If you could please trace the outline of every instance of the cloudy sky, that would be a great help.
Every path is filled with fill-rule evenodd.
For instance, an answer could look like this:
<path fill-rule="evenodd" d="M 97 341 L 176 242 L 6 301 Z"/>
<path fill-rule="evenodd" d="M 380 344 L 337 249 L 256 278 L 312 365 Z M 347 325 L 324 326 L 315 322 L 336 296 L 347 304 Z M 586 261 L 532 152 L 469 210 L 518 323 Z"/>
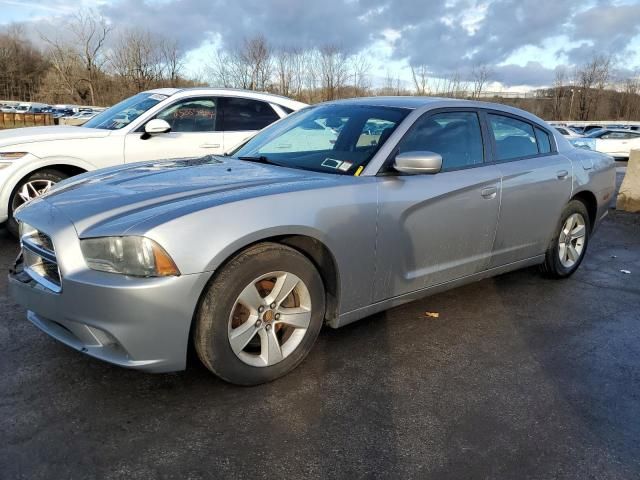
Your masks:
<path fill-rule="evenodd" d="M 476 65 L 489 64 L 493 79 L 506 88 L 536 87 L 551 84 L 556 66 L 580 64 L 596 53 L 616 56 L 621 75 L 640 70 L 640 0 L 294 0 L 0 0 L 0 24 L 19 22 L 34 30 L 48 24 L 60 24 L 60 19 L 73 13 L 81 6 L 98 9 L 112 24 L 127 26 L 140 26 L 177 38 L 188 54 L 188 70 L 197 74 L 215 49 L 237 44 L 245 37 L 262 34 L 274 45 L 320 46 L 328 44 L 339 45 L 350 52 L 365 52 L 371 60 L 373 78 L 386 78 L 387 72 L 410 80 L 408 64 L 426 64 L 434 76 L 445 77 L 455 72 L 463 74 Z"/>

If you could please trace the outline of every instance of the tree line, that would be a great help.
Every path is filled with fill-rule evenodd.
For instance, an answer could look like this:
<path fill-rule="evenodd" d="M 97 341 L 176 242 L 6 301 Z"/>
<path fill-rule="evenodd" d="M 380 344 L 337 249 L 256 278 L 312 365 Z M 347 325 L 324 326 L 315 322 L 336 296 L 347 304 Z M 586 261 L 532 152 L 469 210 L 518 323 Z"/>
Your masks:
<path fill-rule="evenodd" d="M 36 101 L 52 104 L 111 105 L 135 93 L 152 88 L 193 86 L 199 83 L 183 75 L 184 53 L 176 41 L 141 28 L 115 29 L 103 17 L 91 12 L 84 11 L 75 15 L 51 34 L 39 33 L 43 48 L 36 48 L 28 38 L 23 28 L 14 25 L 0 32 L 0 98 L 6 100 Z"/>
<path fill-rule="evenodd" d="M 308 103 L 366 95 L 425 95 L 489 100 L 513 105 L 550 120 L 640 120 L 640 76 L 636 74 L 622 79 L 616 77 L 614 60 L 610 57 L 595 54 L 589 61 L 570 70 L 564 67 L 558 68 L 552 86 L 534 91 L 525 98 L 511 98 L 498 94 L 492 97 L 487 90 L 493 79 L 493 72 L 488 65 L 477 65 L 468 71 L 444 76 L 432 74 L 428 65 L 411 65 L 407 76 L 412 82 L 406 82 L 388 72 L 384 79 L 373 78 L 371 60 L 363 53 L 348 53 L 338 45 L 331 44 L 310 48 L 272 45 L 262 34 L 250 37 L 234 47 L 214 51 L 197 78 L 189 78 L 185 72 L 185 53 L 174 39 L 139 28 L 116 28 L 95 12 L 84 11 L 74 16 L 56 30 L 64 35 L 40 33 L 42 48 L 34 47 L 20 27 L 11 26 L 0 33 L 0 98 L 49 103 L 66 103 L 108 106 L 138 92 L 152 88 L 206 85 L 273 92 Z"/>

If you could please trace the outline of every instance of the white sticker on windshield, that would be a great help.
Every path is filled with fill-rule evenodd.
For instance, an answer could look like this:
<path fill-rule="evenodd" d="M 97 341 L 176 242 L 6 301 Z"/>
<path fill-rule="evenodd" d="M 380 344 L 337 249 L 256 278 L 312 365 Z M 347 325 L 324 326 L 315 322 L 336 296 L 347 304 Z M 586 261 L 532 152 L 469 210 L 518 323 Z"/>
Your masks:
<path fill-rule="evenodd" d="M 163 101 L 164 99 L 168 98 L 168 96 L 160 94 L 153 94 L 148 98 L 159 101 Z"/>
<path fill-rule="evenodd" d="M 328 168 L 337 169 L 340 167 L 343 162 L 342 161 L 330 158 L 325 158 L 325 160 L 320 164 L 323 166 Z"/>
<path fill-rule="evenodd" d="M 348 171 L 351 167 L 353 165 L 351 162 L 347 162 L 345 160 L 338 168 L 339 170 L 344 171 Z"/>

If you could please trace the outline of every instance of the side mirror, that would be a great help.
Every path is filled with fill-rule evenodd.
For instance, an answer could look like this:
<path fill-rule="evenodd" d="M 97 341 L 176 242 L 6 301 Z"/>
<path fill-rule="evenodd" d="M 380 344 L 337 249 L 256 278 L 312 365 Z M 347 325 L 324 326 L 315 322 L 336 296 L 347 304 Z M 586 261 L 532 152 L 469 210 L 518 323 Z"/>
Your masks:
<path fill-rule="evenodd" d="M 170 124 L 164 120 L 160 119 L 153 119 L 146 123 L 144 127 L 145 134 L 151 135 L 155 135 L 170 132 L 171 128 Z"/>
<path fill-rule="evenodd" d="M 411 152 L 404 152 L 397 155 L 394 161 L 394 169 L 400 172 L 410 174 L 434 174 L 440 172 L 442 167 L 442 158 L 440 154 L 428 151 L 413 151 Z"/>

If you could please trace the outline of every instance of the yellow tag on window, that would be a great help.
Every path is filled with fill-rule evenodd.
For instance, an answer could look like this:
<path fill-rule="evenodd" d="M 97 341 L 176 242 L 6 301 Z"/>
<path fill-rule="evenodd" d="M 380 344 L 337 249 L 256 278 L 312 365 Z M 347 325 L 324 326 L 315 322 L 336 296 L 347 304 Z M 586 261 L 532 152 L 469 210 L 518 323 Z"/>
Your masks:
<path fill-rule="evenodd" d="M 365 169 L 364 168 L 363 166 L 359 166 L 354 174 L 354 176 L 360 176 L 361 172 Z"/>

